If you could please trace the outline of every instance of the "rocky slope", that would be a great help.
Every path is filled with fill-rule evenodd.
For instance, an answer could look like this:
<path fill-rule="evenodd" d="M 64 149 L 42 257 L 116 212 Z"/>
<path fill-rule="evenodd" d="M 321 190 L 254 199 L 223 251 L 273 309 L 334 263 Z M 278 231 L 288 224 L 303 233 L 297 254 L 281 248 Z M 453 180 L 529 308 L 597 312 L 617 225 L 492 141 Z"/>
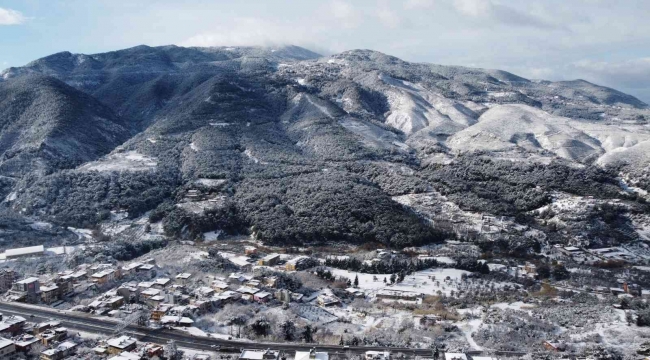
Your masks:
<path fill-rule="evenodd" d="M 59 53 L 1 73 L 0 90 L 1 149 L 4 158 L 0 174 L 8 179 L 3 189 L 7 211 L 19 211 L 25 215 L 63 225 L 90 227 L 110 220 L 111 212 L 126 211 L 131 218 L 147 216 L 151 223 L 159 222 L 167 236 L 200 238 L 204 232 L 249 233 L 264 241 L 279 243 L 327 242 L 377 242 L 398 246 L 435 242 L 450 236 L 482 236 L 482 224 L 467 220 L 462 231 L 451 220 L 459 215 L 435 209 L 456 209 L 464 214 L 514 217 L 522 227 L 548 236 L 533 241 L 567 242 L 579 235 L 594 243 L 613 243 L 630 240 L 612 230 L 623 227 L 629 236 L 633 221 L 647 214 L 643 190 L 648 190 L 649 107 L 634 97 L 580 80 L 568 82 L 531 81 L 503 71 L 411 63 L 373 51 L 355 50 L 327 57 L 296 47 L 270 48 L 194 48 L 142 46 L 110 53 L 90 55 Z M 553 202 L 559 193 L 625 203 L 606 213 L 591 212 L 588 219 L 562 233 L 534 211 Z M 428 210 L 398 202 L 394 198 L 421 194 L 437 200 Z M 590 228 L 594 224 L 613 229 L 603 238 Z M 504 239 L 525 237 L 526 230 L 502 233 Z M 621 189 L 619 176 L 640 190 Z M 15 105 L 16 93 L 31 100 Z M 439 206 L 444 201 L 454 202 L 455 206 Z"/>

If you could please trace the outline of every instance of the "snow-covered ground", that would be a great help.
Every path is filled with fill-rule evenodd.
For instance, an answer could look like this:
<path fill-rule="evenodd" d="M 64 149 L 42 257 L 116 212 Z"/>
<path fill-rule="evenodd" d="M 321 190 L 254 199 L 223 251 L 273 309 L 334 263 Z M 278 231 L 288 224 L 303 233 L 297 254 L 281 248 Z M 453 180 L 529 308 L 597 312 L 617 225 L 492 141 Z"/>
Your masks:
<path fill-rule="evenodd" d="M 225 183 L 227 181 L 223 179 L 216 179 L 200 178 L 194 181 L 195 184 L 212 188 L 217 187 Z"/>
<path fill-rule="evenodd" d="M 225 196 L 220 196 L 212 199 L 200 201 L 185 202 L 176 204 L 176 206 L 185 210 L 193 213 L 200 214 L 209 209 L 213 209 L 221 207 L 225 202 Z"/>
<path fill-rule="evenodd" d="M 99 160 L 87 163 L 83 165 L 79 168 L 80 170 L 93 171 L 144 171 L 152 169 L 157 166 L 157 159 L 139 153 L 135 151 L 126 151 L 128 152 L 123 152 L 111 154 Z"/>
<path fill-rule="evenodd" d="M 222 231 L 218 230 L 220 231 L 215 231 L 207 232 L 203 234 L 204 238 L 204 241 L 208 242 L 212 241 L 216 241 L 222 233 Z"/>
<path fill-rule="evenodd" d="M 54 247 L 45 249 L 46 253 L 48 253 L 56 255 L 71 254 L 80 248 L 84 248 L 83 244 L 82 246 L 66 246 Z"/>
<path fill-rule="evenodd" d="M 338 122 L 348 130 L 360 136 L 362 143 L 369 147 L 383 149 L 391 149 L 401 151 L 407 151 L 411 148 L 403 142 L 397 134 L 384 129 L 376 125 L 349 117 L 345 117 Z"/>
<path fill-rule="evenodd" d="M 79 240 L 91 240 L 92 238 L 92 230 L 88 229 L 83 229 L 71 227 L 66 228 L 72 232 L 76 234 L 78 236 Z"/>
<path fill-rule="evenodd" d="M 433 259 L 434 259 L 439 263 L 447 264 L 452 265 L 456 264 L 456 261 L 449 257 L 445 256 L 434 256 Z"/>
<path fill-rule="evenodd" d="M 53 225 L 51 223 L 45 222 L 35 222 L 31 224 L 30 223 L 30 227 L 35 230 L 48 230 L 52 229 Z"/>
<path fill-rule="evenodd" d="M 373 296 L 380 290 L 386 289 L 391 290 L 397 290 L 421 293 L 427 295 L 436 295 L 440 292 L 448 295 L 457 289 L 463 274 L 468 275 L 472 273 L 464 270 L 442 268 L 430 269 L 419 271 L 405 277 L 404 282 L 393 285 L 388 285 L 383 282 L 383 278 L 390 279 L 391 274 L 371 274 L 357 273 L 339 269 L 331 268 L 332 275 L 344 277 L 354 280 L 357 275 L 359 279 L 359 288 L 365 292 L 367 296 Z"/>
<path fill-rule="evenodd" d="M 255 156 L 254 156 L 252 151 L 250 150 L 252 149 L 246 149 L 244 152 L 245 155 L 255 163 L 258 164 L 266 165 L 269 163 L 261 161 Z"/>
<path fill-rule="evenodd" d="M 492 307 L 502 309 L 502 310 L 509 309 L 521 311 L 527 311 L 536 306 L 519 301 L 518 302 L 508 303 L 496 303 L 492 305 Z"/>

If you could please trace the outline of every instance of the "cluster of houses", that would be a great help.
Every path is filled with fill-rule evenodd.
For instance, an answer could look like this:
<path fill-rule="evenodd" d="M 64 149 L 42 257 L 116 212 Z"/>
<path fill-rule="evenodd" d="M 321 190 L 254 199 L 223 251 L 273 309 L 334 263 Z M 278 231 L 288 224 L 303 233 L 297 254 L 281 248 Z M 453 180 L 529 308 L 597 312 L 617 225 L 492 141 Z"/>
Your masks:
<path fill-rule="evenodd" d="M 27 322 L 25 318 L 17 316 L 3 317 L 0 313 L 0 359 L 8 359 L 15 355 L 33 353 L 40 350 L 39 360 L 56 360 L 77 358 L 77 352 L 79 345 L 71 339 L 69 330 L 61 326 L 59 321 L 51 321 L 35 324 Z M 128 336 L 119 336 L 107 340 L 103 340 L 92 350 L 96 355 L 107 356 L 109 360 L 136 360 L 160 358 L 164 358 L 164 350 L 163 346 L 151 343 L 146 343 L 139 346 L 137 340 Z"/>
<path fill-rule="evenodd" d="M 69 331 L 57 321 L 51 321 L 34 324 L 28 322 L 25 318 L 18 316 L 4 316 L 0 315 L 0 359 L 9 358 L 9 356 L 16 354 L 33 352 L 36 348 L 45 348 L 40 353 L 40 359 L 45 360 L 56 360 L 63 359 L 75 353 L 78 345 L 74 342 L 69 340 Z"/>
<path fill-rule="evenodd" d="M 577 262 L 592 263 L 603 261 L 618 261 L 632 263 L 645 262 L 645 258 L 628 250 L 623 247 L 610 247 L 590 249 L 585 249 L 575 246 L 564 246 L 557 243 L 552 249 L 551 254 L 557 256 L 562 256 L 570 258 Z"/>
<path fill-rule="evenodd" d="M 147 310 L 151 312 L 151 320 L 163 326 L 176 327 L 186 327 L 193 326 L 192 318 L 222 307 L 229 303 L 244 301 L 248 302 L 265 303 L 274 300 L 286 303 L 314 301 L 320 306 L 332 306 L 341 304 L 341 300 L 328 289 L 307 296 L 284 289 L 278 289 L 278 277 L 264 271 L 230 273 L 227 277 L 211 276 L 197 278 L 191 273 L 180 273 L 170 278 L 157 276 L 156 266 L 152 260 L 125 264 L 120 267 L 109 264 L 97 264 L 77 270 L 60 273 L 56 280 L 57 285 L 62 281 L 71 282 L 71 286 L 65 286 L 66 292 L 73 291 L 76 285 L 83 282 L 100 287 L 106 284 L 120 284 L 108 290 L 104 286 L 101 293 L 88 304 L 75 306 L 72 310 L 113 317 L 122 317 L 140 310 Z M 52 303 L 61 295 L 45 295 L 43 288 L 50 285 L 41 285 L 38 278 L 29 278 L 19 281 L 15 281 L 12 288 L 20 292 L 20 300 L 33 302 L 34 297 L 45 303 Z M 278 265 L 280 261 L 280 254 L 271 254 L 260 259 L 256 270 Z M 297 257 L 283 264 L 288 271 L 292 271 L 300 267 L 307 257 Z M 256 248 L 246 248 L 249 253 Z M 65 288 L 59 284 L 58 289 Z"/>
<path fill-rule="evenodd" d="M 121 318 L 139 310 L 151 311 L 151 320 L 166 326 L 192 326 L 192 317 L 220 308 L 229 303 L 242 301 L 264 303 L 274 300 L 285 303 L 311 302 L 323 307 L 340 305 L 342 300 L 326 289 L 307 296 L 278 287 L 278 277 L 267 271 L 270 267 L 289 272 L 301 270 L 315 260 L 305 256 L 297 256 L 289 259 L 279 254 L 269 254 L 256 260 L 257 250 L 254 246 L 245 246 L 243 255 L 223 253 L 224 257 L 237 264 L 242 272 L 231 273 L 228 277 L 212 276 L 197 278 L 191 273 L 180 273 L 171 277 L 158 277 L 155 260 L 149 259 L 117 265 L 113 264 L 83 264 L 72 270 L 42 276 L 19 279 L 13 271 L 8 269 L 0 269 L 0 292 L 6 293 L 4 299 L 9 301 L 46 304 L 56 306 L 76 294 L 99 294 L 89 303 L 75 306 L 71 310 Z M 352 289 L 359 297 L 364 295 L 357 289 Z"/>
<path fill-rule="evenodd" d="M 650 290 L 643 290 L 641 286 L 637 284 L 629 282 L 623 279 L 618 279 L 617 281 L 620 287 L 613 287 L 607 288 L 601 287 L 594 289 L 594 292 L 606 293 L 610 293 L 616 296 L 621 297 L 635 297 L 650 298 Z"/>
<path fill-rule="evenodd" d="M 0 269 L 0 291 L 7 291 L 6 300 L 18 302 L 54 304 L 65 296 L 84 292 L 92 288 L 96 288 L 109 283 L 117 281 L 123 277 L 139 272 L 155 274 L 155 266 L 150 259 L 147 263 L 131 263 L 121 268 L 110 264 L 81 265 L 78 269 L 59 273 L 52 277 L 29 277 L 24 279 L 16 280 L 16 274 L 10 269 Z"/>
<path fill-rule="evenodd" d="M 219 252 L 220 255 L 228 260 L 245 272 L 251 272 L 257 267 L 275 267 L 279 270 L 287 271 L 289 272 L 301 270 L 310 266 L 311 259 L 307 256 L 298 256 L 287 260 L 285 256 L 275 253 L 268 254 L 254 261 L 252 256 L 257 254 L 257 248 L 250 246 L 245 246 L 244 251 L 244 255 L 239 255 L 228 252 Z"/>

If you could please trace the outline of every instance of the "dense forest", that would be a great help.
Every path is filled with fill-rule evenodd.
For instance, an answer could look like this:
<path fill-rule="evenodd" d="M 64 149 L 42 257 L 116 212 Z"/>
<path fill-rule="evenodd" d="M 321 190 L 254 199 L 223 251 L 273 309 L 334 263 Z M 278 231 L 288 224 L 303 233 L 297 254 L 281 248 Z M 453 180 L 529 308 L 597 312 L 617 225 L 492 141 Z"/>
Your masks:
<path fill-rule="evenodd" d="M 154 208 L 165 199 L 170 198 L 180 182 L 180 178 L 177 172 L 171 171 L 131 172 L 88 172 L 66 171 L 44 177 L 36 181 L 23 195 L 25 209 L 29 213 L 44 216 L 52 222 L 63 225 L 85 228 L 94 228 L 100 221 L 110 219 L 110 210 L 126 210 L 133 219 Z"/>
<path fill-rule="evenodd" d="M 492 160 L 486 157 L 470 155 L 460 157 L 448 165 L 434 165 L 425 169 L 422 174 L 436 189 L 463 208 L 473 211 L 512 216 L 544 206 L 551 202 L 550 191 L 559 191 L 582 196 L 594 196 L 600 198 L 615 198 L 622 197 L 618 182 L 612 174 L 594 166 L 582 167 L 572 167 L 555 161 L 547 165 L 536 163 L 515 162 L 504 160 Z"/>

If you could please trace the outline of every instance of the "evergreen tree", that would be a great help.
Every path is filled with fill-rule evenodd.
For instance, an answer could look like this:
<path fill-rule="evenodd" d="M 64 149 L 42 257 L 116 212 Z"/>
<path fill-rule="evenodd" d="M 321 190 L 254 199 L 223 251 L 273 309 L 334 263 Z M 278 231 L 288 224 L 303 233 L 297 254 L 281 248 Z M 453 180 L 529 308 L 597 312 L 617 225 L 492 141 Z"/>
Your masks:
<path fill-rule="evenodd" d="M 37 265 L 36 272 L 38 275 L 42 275 L 46 273 L 48 271 L 43 263 L 40 263 Z"/>
<path fill-rule="evenodd" d="M 403 271 L 400 271 L 398 274 L 397 282 L 399 283 L 403 282 L 404 278 L 405 280 L 405 275 Z"/>
<path fill-rule="evenodd" d="M 354 287 L 358 287 L 359 283 L 358 275 L 355 275 L 354 283 Z"/>
<path fill-rule="evenodd" d="M 312 329 L 311 325 L 307 324 L 304 329 L 303 334 L 302 332 L 302 337 L 306 343 L 311 343 L 313 342 L 313 334 L 314 330 Z"/>
<path fill-rule="evenodd" d="M 561 281 L 562 280 L 568 279 L 570 276 L 570 274 L 564 265 L 558 265 L 554 267 L 552 274 L 555 280 Z"/>
<path fill-rule="evenodd" d="M 488 266 L 487 262 L 483 262 L 479 268 L 479 272 L 482 274 L 489 274 L 490 272 L 489 266 Z"/>
<path fill-rule="evenodd" d="M 287 320 L 280 325 L 280 331 L 285 341 L 293 341 L 295 337 L 295 325 L 292 321 L 288 320 Z"/>
<path fill-rule="evenodd" d="M 271 326 L 269 322 L 266 318 L 261 318 L 252 323 L 251 326 L 251 330 L 258 336 L 267 336 L 270 334 L 271 330 Z"/>
<path fill-rule="evenodd" d="M 537 272 L 539 279 L 545 279 L 549 278 L 551 274 L 551 270 L 548 265 L 544 264 L 542 264 L 537 268 Z"/>

